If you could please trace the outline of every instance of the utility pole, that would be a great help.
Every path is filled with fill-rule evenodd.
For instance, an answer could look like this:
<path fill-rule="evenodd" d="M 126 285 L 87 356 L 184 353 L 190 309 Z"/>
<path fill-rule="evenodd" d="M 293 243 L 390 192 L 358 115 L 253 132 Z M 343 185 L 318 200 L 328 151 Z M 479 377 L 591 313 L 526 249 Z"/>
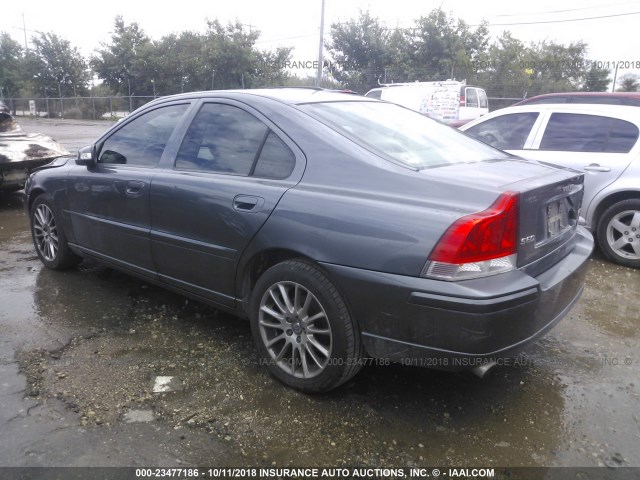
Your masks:
<path fill-rule="evenodd" d="M 129 115 L 133 110 L 131 91 L 130 79 L 131 78 L 127 77 L 128 88 L 129 98 L 129 113 L 128 111 Z"/>
<path fill-rule="evenodd" d="M 63 99 L 61 91 L 61 86 L 59 82 L 58 83 L 58 90 L 60 102 L 60 118 L 64 118 L 64 114 Z"/>
<path fill-rule="evenodd" d="M 25 48 L 25 52 L 29 51 L 28 50 L 26 28 L 25 17 L 23 12 L 22 14 L 23 26 L 24 40 Z"/>
<path fill-rule="evenodd" d="M 322 0 L 320 28 L 319 45 L 318 62 L 316 80 L 316 87 L 320 87 L 321 82 L 322 78 L 323 60 L 323 45 L 324 23 L 325 1 L 326 0 Z"/>

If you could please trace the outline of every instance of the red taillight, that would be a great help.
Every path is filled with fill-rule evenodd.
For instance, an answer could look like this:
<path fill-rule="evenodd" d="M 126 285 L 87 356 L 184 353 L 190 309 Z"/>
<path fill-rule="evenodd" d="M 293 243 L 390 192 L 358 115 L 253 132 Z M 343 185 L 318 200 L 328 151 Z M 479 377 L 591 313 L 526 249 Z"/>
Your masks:
<path fill-rule="evenodd" d="M 462 95 L 460 97 L 460 106 L 464 107 L 465 105 L 466 107 L 466 102 L 465 97 L 466 96 Z"/>
<path fill-rule="evenodd" d="M 518 206 L 518 194 L 510 192 L 502 194 L 488 209 L 481 212 L 465 216 L 458 220 L 450 227 L 437 244 L 429 258 L 430 261 L 451 264 L 463 264 L 484 261 L 515 254 L 517 246 Z"/>

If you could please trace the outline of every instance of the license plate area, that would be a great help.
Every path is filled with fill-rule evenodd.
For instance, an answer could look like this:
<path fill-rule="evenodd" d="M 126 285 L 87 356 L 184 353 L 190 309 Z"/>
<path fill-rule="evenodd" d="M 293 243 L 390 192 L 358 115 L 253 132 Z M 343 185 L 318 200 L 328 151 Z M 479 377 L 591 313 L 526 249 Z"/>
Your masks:
<path fill-rule="evenodd" d="M 546 207 L 547 229 L 547 239 L 551 239 L 557 237 L 564 230 L 565 226 L 563 222 L 564 221 L 563 208 L 563 203 L 560 201 L 550 202 Z"/>

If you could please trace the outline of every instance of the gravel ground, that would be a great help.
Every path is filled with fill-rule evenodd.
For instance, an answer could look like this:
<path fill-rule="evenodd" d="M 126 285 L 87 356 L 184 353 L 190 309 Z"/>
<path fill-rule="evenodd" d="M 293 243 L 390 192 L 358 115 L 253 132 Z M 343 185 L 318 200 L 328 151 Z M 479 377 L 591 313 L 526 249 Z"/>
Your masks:
<path fill-rule="evenodd" d="M 259 363 L 247 322 L 109 269 L 85 262 L 74 271 L 54 272 L 42 268 L 35 255 L 18 195 L 0 196 L 0 465 L 123 465 L 382 466 L 640 466 L 640 389 L 638 385 L 640 332 L 640 272 L 610 264 L 596 254 L 591 263 L 584 295 L 570 313 L 547 337 L 509 364 L 496 367 L 483 380 L 466 373 L 447 373 L 397 365 L 365 367 L 353 381 L 326 395 L 305 395 L 280 385 Z M 107 127 L 104 122 L 71 122 L 36 120 L 22 123 L 24 128 L 39 128 L 72 148 L 90 143 L 90 136 Z M 153 393 L 156 377 L 173 377 L 169 392 Z"/>

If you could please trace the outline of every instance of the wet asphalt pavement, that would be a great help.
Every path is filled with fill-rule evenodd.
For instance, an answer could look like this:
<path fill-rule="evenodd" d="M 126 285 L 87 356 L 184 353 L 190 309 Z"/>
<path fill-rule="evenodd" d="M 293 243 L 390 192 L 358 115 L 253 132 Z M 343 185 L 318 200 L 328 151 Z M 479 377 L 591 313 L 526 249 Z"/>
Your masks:
<path fill-rule="evenodd" d="M 483 380 L 466 373 L 448 373 L 397 365 L 365 367 L 354 380 L 327 395 L 309 396 L 281 386 L 259 364 L 247 322 L 106 268 L 85 262 L 76 270 L 55 273 L 44 268 L 36 257 L 19 194 L 0 196 L 0 466 L 245 466 L 481 466 L 640 466 L 640 272 L 605 262 L 597 252 L 591 261 L 584 297 L 548 336 L 516 359 L 494 369 Z M 89 143 L 110 125 L 105 122 L 19 120 L 25 130 L 51 134 L 71 150 Z M 174 376 L 173 391 L 153 394 L 154 380 L 159 376 Z"/>

